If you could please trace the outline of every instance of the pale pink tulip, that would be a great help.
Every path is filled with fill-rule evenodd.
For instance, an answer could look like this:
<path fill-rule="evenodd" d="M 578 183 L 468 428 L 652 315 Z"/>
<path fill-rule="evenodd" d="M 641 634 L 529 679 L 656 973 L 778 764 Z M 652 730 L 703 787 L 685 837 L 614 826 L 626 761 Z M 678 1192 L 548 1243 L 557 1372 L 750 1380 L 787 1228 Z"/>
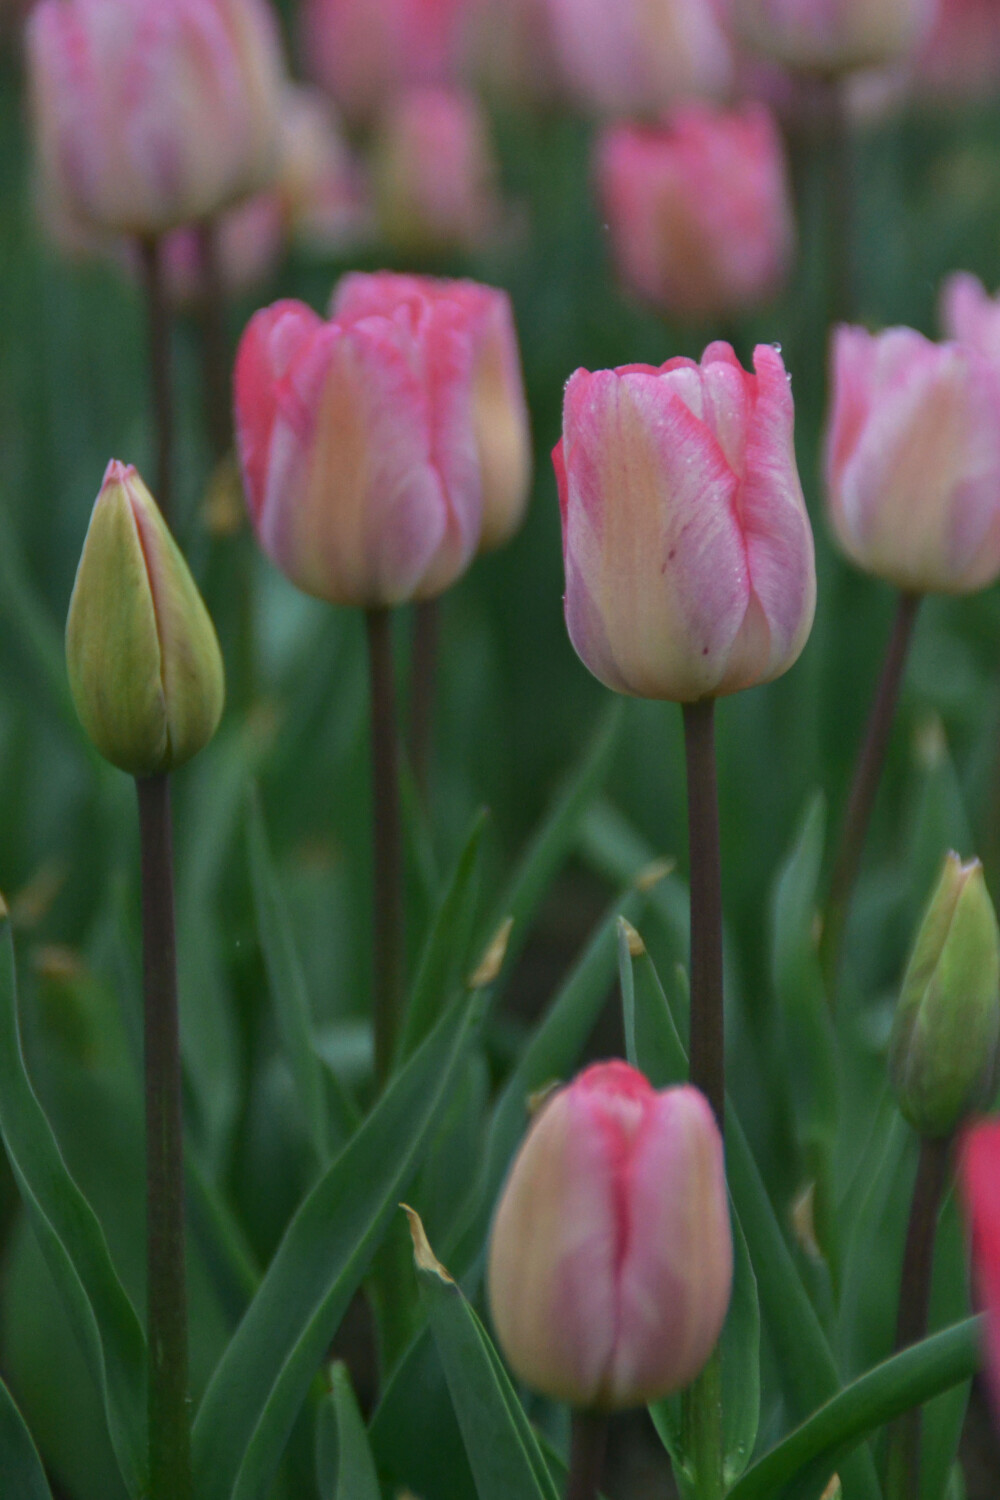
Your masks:
<path fill-rule="evenodd" d="M 596 181 L 619 272 L 626 286 L 651 305 L 682 318 L 697 319 L 739 312 L 774 295 L 788 272 L 796 238 L 781 134 L 762 105 L 750 104 L 728 112 L 697 104 L 679 109 L 662 128 L 622 125 L 609 128 L 597 143 Z"/>
<path fill-rule="evenodd" d="M 41 0 L 30 16 L 27 31 L 28 58 L 39 161 L 48 194 L 64 203 L 70 215 L 103 230 L 150 236 L 205 217 L 269 184 L 277 160 L 277 121 L 282 78 L 280 49 L 274 19 L 264 0 L 64 0 Z"/>
<path fill-rule="evenodd" d="M 487 92 L 518 103 L 551 103 L 562 93 L 562 82 L 556 59 L 549 0 L 472 0 L 469 40 L 470 71 Z"/>
<path fill-rule="evenodd" d="M 713 0 L 562 0 L 549 0 L 557 61 L 573 94 L 584 107 L 608 113 L 654 113 L 681 99 L 725 93 L 731 81 L 733 60 L 730 46 Z"/>
<path fill-rule="evenodd" d="M 562 439 L 554 454 L 561 503 L 566 580 L 565 613 L 571 641 L 589 671 L 617 692 L 683 702 L 718 696 L 779 676 L 795 662 L 809 635 L 816 601 L 813 541 L 796 466 L 792 393 L 780 354 L 772 346 L 757 346 L 754 375 L 743 370 L 729 345 L 715 342 L 706 349 L 700 365 L 680 357 L 660 367 L 634 365 L 591 373 L 578 369 L 566 387 Z"/>
<path fill-rule="evenodd" d="M 473 343 L 466 320 L 446 300 L 423 298 L 399 305 L 393 314 L 326 322 L 301 302 L 283 301 L 256 313 L 243 334 L 235 369 L 235 413 L 238 448 L 251 520 L 263 549 L 298 588 L 331 602 L 373 607 L 435 596 L 455 580 L 476 553 L 481 528 L 481 479 L 472 412 Z"/>
<path fill-rule="evenodd" d="M 370 241 L 374 232 L 373 214 L 368 185 L 361 164 L 348 146 L 327 98 L 317 89 L 299 85 L 286 89 L 281 110 L 281 158 L 277 187 L 293 237 L 309 249 L 325 254 L 342 253 L 347 247 Z"/>
<path fill-rule="evenodd" d="M 937 0 L 727 0 L 736 31 L 754 48 L 785 65 L 815 72 L 834 73 L 889 64 L 902 58 L 922 40 L 935 16 Z"/>
<path fill-rule="evenodd" d="M 909 328 L 894 328 L 875 336 L 860 328 L 841 327 L 835 333 L 832 364 L 832 405 L 826 448 L 827 501 L 832 527 L 842 550 L 860 567 L 910 592 L 966 593 L 983 588 L 1000 574 L 1000 373 L 996 363 L 956 343 L 935 344 Z"/>
<path fill-rule="evenodd" d="M 287 245 L 287 229 L 281 201 L 275 193 L 265 193 L 246 200 L 219 216 L 215 225 L 215 252 L 219 289 L 228 300 L 239 297 L 261 286 L 279 265 Z M 197 229 L 183 228 L 171 232 L 163 241 L 163 260 L 168 296 L 178 308 L 194 304 L 205 294 L 205 269 L 203 240 Z M 133 255 L 130 266 L 138 272 L 137 260 Z M 127 252 L 133 248 L 126 242 L 122 247 Z"/>
<path fill-rule="evenodd" d="M 963 345 L 990 359 L 1000 360 L 1000 296 L 991 298 L 977 277 L 965 272 L 957 272 L 948 277 L 942 286 L 940 301 L 940 322 L 945 338 Z"/>
<path fill-rule="evenodd" d="M 531 435 L 512 308 L 506 292 L 471 281 L 444 280 L 384 272 L 371 275 L 358 273 L 345 276 L 337 287 L 330 311 L 343 322 L 374 315 L 394 316 L 400 306 L 419 305 L 426 299 L 444 301 L 467 325 L 473 349 L 473 418 L 482 479 L 482 527 L 479 551 L 490 551 L 509 540 L 521 523 L 530 493 L 532 462 Z"/>
<path fill-rule="evenodd" d="M 593 1065 L 544 1104 L 514 1162 L 495 1215 L 488 1261 L 489 1303 L 500 1346 L 518 1376 L 537 1390 L 580 1407 L 612 1409 L 643 1405 L 691 1383 L 706 1362 L 721 1332 L 731 1290 L 732 1246 L 721 1138 L 708 1102 L 694 1087 L 676 1087 L 657 1093 L 642 1075 L 621 1061 Z"/>
<path fill-rule="evenodd" d="M 971 1242 L 972 1276 L 976 1300 L 986 1315 L 985 1353 L 987 1370 L 997 1421 L 1000 1422 L 1000 1120 L 990 1119 L 982 1122 L 968 1131 L 963 1141 L 960 1156 L 960 1181 L 967 1225 Z"/>
<path fill-rule="evenodd" d="M 1000 88 L 1000 7 L 995 0 L 939 0 L 939 13 L 937 22 L 915 59 L 914 80 L 916 91 L 957 99 L 993 97 Z"/>

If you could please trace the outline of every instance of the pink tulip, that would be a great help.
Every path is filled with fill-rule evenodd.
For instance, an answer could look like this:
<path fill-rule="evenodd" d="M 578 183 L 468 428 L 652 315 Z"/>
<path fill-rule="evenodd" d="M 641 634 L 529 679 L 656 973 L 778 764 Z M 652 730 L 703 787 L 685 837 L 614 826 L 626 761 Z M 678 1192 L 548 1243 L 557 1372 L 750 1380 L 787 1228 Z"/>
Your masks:
<path fill-rule="evenodd" d="M 561 94 L 561 80 L 556 59 L 549 0 L 472 0 L 469 45 L 471 71 L 489 94 L 519 103 L 551 103 Z"/>
<path fill-rule="evenodd" d="M 501 1347 L 519 1378 L 546 1394 L 581 1407 L 613 1409 L 645 1404 L 691 1383 L 708 1359 L 722 1329 L 731 1290 L 732 1248 L 721 1137 L 708 1103 L 694 1087 L 676 1087 L 657 1093 L 642 1075 L 624 1063 L 614 1061 L 591 1066 L 544 1105 L 514 1161 L 496 1213 L 489 1253 L 488 1278 L 491 1315 Z"/>
<path fill-rule="evenodd" d="M 933 18 L 937 0 L 727 0 L 735 27 L 747 42 L 767 56 L 789 66 L 810 71 L 833 73 L 888 64 L 902 58 L 920 42 Z"/>
<path fill-rule="evenodd" d="M 795 662 L 810 632 L 815 603 L 813 540 L 795 464 L 792 395 L 780 353 L 771 346 L 757 346 L 754 376 L 743 370 L 729 345 L 715 342 L 706 349 L 700 365 L 679 357 L 658 368 L 640 364 L 592 373 L 578 369 L 566 387 L 562 440 L 553 454 L 559 487 L 566 577 L 565 613 L 571 641 L 589 671 L 617 692 L 684 702 L 725 694 L 777 677 Z"/>
<path fill-rule="evenodd" d="M 860 567 L 910 592 L 966 593 L 983 588 L 1000 574 L 1000 368 L 974 351 L 954 343 L 934 344 L 913 330 L 898 327 L 874 336 L 859 328 L 840 327 L 833 345 L 833 391 L 826 452 L 827 499 L 832 528 L 845 554 Z"/>
<path fill-rule="evenodd" d="M 235 413 L 238 448 L 251 520 L 263 549 L 299 589 L 331 602 L 372 607 L 434 596 L 454 581 L 475 554 L 481 527 L 481 479 L 472 416 L 473 342 L 467 322 L 448 300 L 423 297 L 398 305 L 393 314 L 324 321 L 304 304 L 286 300 L 256 313 L 243 334 L 235 368 Z"/>
<path fill-rule="evenodd" d="M 445 303 L 453 316 L 467 327 L 472 349 L 472 413 L 482 481 L 482 526 L 479 551 L 490 551 L 509 540 L 521 523 L 530 493 L 532 462 L 531 434 L 512 308 L 506 292 L 471 281 L 442 280 L 384 272 L 372 275 L 358 273 L 345 276 L 337 287 L 331 309 L 335 317 L 347 322 L 378 315 L 394 317 L 403 306 L 418 309 L 426 301 Z"/>
<path fill-rule="evenodd" d="M 1000 296 L 991 299 L 979 279 L 966 272 L 957 272 L 948 277 L 942 287 L 940 301 L 940 320 L 945 337 L 970 349 L 991 360 L 1000 360 Z"/>
<path fill-rule="evenodd" d="M 654 128 L 626 125 L 609 128 L 598 142 L 596 163 L 597 185 L 621 278 L 640 298 L 680 318 L 697 319 L 737 312 L 772 297 L 788 272 L 794 244 L 794 225 L 781 136 L 765 107 L 749 103 L 738 110 L 723 111 L 696 104 L 677 111 L 667 126 Z"/>
<path fill-rule="evenodd" d="M 274 193 L 256 195 L 221 215 L 216 224 L 215 252 L 221 291 L 229 300 L 248 293 L 264 283 L 280 263 L 287 241 L 285 221 L 280 201 Z M 188 228 L 173 231 L 164 239 L 164 264 L 168 294 L 175 307 L 194 305 L 205 292 L 203 245 L 197 230 Z M 136 260 L 132 257 L 132 268 L 139 269 Z"/>
<path fill-rule="evenodd" d="M 300 85 L 286 89 L 281 112 L 281 159 L 277 187 L 293 236 L 306 247 L 322 254 L 342 253 L 346 248 L 372 239 L 374 228 L 370 194 L 363 169 L 345 140 L 328 100 L 319 90 Z"/>
<path fill-rule="evenodd" d="M 956 99 L 993 97 L 1000 86 L 1000 7 L 995 0 L 939 0 L 938 19 L 915 61 L 915 80 L 918 90 Z"/>
<path fill-rule="evenodd" d="M 204 217 L 269 184 L 276 160 L 281 58 L 274 20 L 264 0 L 68 0 L 41 0 L 29 18 L 27 39 L 36 135 L 45 191 L 65 203 L 68 213 L 103 230 L 151 236 Z"/>
<path fill-rule="evenodd" d="M 339 109 L 352 121 L 368 121 L 383 109 L 387 98 L 402 88 L 453 84 L 461 73 L 470 0 L 306 0 L 303 10 L 304 55 L 309 73 L 328 90 Z"/>
<path fill-rule="evenodd" d="M 725 93 L 732 78 L 732 53 L 712 0 L 549 0 L 557 59 L 570 88 L 584 107 L 612 113 L 654 113 L 682 98 Z"/>
<path fill-rule="evenodd" d="M 980 1123 L 967 1133 L 962 1144 L 959 1173 L 966 1220 L 971 1241 L 972 1275 L 976 1300 L 986 1313 L 986 1363 L 995 1411 L 1000 1422 L 1000 1120 L 990 1119 Z"/>

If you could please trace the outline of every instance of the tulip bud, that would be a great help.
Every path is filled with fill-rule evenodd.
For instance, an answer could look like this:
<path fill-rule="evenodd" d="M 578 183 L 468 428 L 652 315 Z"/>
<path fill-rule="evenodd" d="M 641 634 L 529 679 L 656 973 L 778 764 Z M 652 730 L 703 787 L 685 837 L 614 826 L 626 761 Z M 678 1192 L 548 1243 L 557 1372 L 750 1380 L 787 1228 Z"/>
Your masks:
<path fill-rule="evenodd" d="M 1000 297 L 990 297 L 979 279 L 969 273 L 958 272 L 948 276 L 942 286 L 940 300 L 940 321 L 945 338 L 961 345 L 990 360 L 1000 360 Z"/>
<path fill-rule="evenodd" d="M 678 110 L 664 128 L 623 125 L 607 130 L 597 144 L 596 180 L 622 280 L 641 298 L 677 317 L 698 319 L 739 312 L 774 295 L 788 271 L 794 243 L 794 227 L 782 141 L 768 110 L 753 102 L 737 110 L 716 110 L 700 105 Z"/>
<path fill-rule="evenodd" d="M 496 1213 L 489 1253 L 488 1278 L 490 1308 L 499 1343 L 518 1377 L 542 1392 L 580 1407 L 615 1409 L 649 1403 L 692 1382 L 708 1359 L 722 1329 L 731 1290 L 732 1247 L 721 1138 L 707 1100 L 693 1087 L 676 1087 L 657 1093 L 642 1075 L 624 1063 L 615 1061 L 592 1066 L 544 1103 L 514 1161 Z"/>
<path fill-rule="evenodd" d="M 972 1277 L 976 1302 L 986 1313 L 986 1363 L 995 1414 L 1000 1422 L 1000 1120 L 988 1120 L 978 1124 L 965 1136 L 959 1158 L 959 1179 L 971 1243 Z"/>
<path fill-rule="evenodd" d="M 1000 83 L 1000 12 L 994 0 L 939 0 L 937 21 L 915 59 L 913 83 L 918 92 L 955 100 L 978 99 L 986 100 L 994 96 Z"/>
<path fill-rule="evenodd" d="M 985 1103 L 995 1083 L 1000 1041 L 1000 932 L 978 859 L 964 866 L 953 852 L 946 858 L 942 874 L 922 921 L 905 975 L 890 1042 L 889 1070 L 902 1114 L 923 1137 L 948 1136 L 966 1116 Z"/>
<path fill-rule="evenodd" d="M 64 202 L 68 213 L 103 230 L 150 236 L 210 215 L 237 199 L 267 186 L 276 164 L 278 110 L 282 64 L 276 26 L 265 0 L 154 0 L 41 0 L 29 17 L 27 49 L 38 151 L 47 196 Z"/>
<path fill-rule="evenodd" d="M 185 561 L 135 468 L 111 461 L 94 508 L 71 599 L 66 640 L 70 687 L 82 725 L 102 756 L 136 777 L 158 775 L 184 764 L 210 741 L 220 721 L 224 698 L 223 664 L 214 628 Z"/>
<path fill-rule="evenodd" d="M 875 336 L 860 328 L 839 327 L 833 340 L 832 403 L 826 446 L 827 501 L 832 528 L 842 549 L 855 564 L 909 592 L 965 593 L 984 588 L 1000 574 L 1000 367 L 968 348 L 954 344 L 935 344 L 909 328 L 894 328 Z"/>
<path fill-rule="evenodd" d="M 334 316 L 351 321 L 374 315 L 393 316 L 399 307 L 429 299 L 445 303 L 455 317 L 467 324 L 473 348 L 472 389 L 474 429 L 482 479 L 482 527 L 479 551 L 491 551 L 508 541 L 521 524 L 530 493 L 532 464 L 531 434 L 512 308 L 506 292 L 476 282 L 411 276 L 385 272 L 373 274 L 353 273 L 342 278 L 331 303 Z"/>
<path fill-rule="evenodd" d="M 918 44 L 933 18 L 936 0 L 727 0 L 735 28 L 749 45 L 785 66 L 811 71 L 830 73 L 882 66 L 897 61 Z"/>
<path fill-rule="evenodd" d="M 636 696 L 688 702 L 729 693 L 779 676 L 797 660 L 810 631 L 816 599 L 813 542 L 794 456 L 792 396 L 780 352 L 769 346 L 757 346 L 754 376 L 743 370 L 728 344 L 713 343 L 698 364 L 680 357 L 658 368 L 638 364 L 594 373 L 578 369 L 566 387 L 562 441 L 553 454 L 560 494 L 566 579 L 565 612 L 571 641 L 588 669 L 611 689 Z"/>

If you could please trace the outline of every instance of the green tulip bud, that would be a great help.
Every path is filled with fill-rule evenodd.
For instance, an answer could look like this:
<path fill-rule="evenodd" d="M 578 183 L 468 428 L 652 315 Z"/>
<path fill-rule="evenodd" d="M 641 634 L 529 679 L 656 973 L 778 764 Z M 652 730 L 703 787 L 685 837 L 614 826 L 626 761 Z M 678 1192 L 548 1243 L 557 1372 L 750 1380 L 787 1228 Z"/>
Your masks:
<path fill-rule="evenodd" d="M 219 723 L 224 701 L 223 663 L 214 627 L 185 561 L 153 499 L 134 467 L 111 461 L 91 518 L 70 604 L 66 638 L 68 671 L 73 698 L 83 727 L 100 753 L 117 767 L 139 777 L 165 773 L 185 763 L 210 741 Z"/>
<path fill-rule="evenodd" d="M 1000 1037 L 1000 932 L 978 859 L 963 865 L 956 854 L 950 853 L 921 924 L 904 978 L 890 1042 L 890 1073 L 902 1114 L 923 1137 L 947 1136 L 969 1114 L 986 1103 L 995 1083 Z"/>

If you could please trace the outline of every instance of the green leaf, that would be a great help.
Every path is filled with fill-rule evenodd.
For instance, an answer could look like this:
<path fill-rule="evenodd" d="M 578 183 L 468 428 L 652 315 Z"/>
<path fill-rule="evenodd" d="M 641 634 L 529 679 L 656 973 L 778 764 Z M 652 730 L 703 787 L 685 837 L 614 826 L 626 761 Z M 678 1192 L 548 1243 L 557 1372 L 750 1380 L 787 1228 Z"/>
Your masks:
<path fill-rule="evenodd" d="M 475 1484 L 433 1336 L 426 1324 L 393 1371 L 371 1421 L 369 1433 L 379 1472 L 397 1490 L 407 1489 L 420 1496 L 447 1496 L 449 1500 L 476 1500 Z"/>
<path fill-rule="evenodd" d="M 198 1500 L 253 1500 L 265 1494 L 277 1468 L 291 1426 L 347 1306 L 387 1228 L 400 1197 L 414 1173 L 453 1088 L 483 1002 L 477 995 L 463 997 L 448 1011 L 419 1050 L 391 1082 L 383 1097 L 297 1211 L 254 1299 L 221 1360 L 202 1401 L 194 1427 L 193 1450 Z"/>
<path fill-rule="evenodd" d="M 967 1237 L 957 1194 L 954 1188 L 944 1204 L 936 1236 L 929 1327 L 933 1330 L 953 1325 L 969 1313 Z M 968 1405 L 971 1381 L 964 1381 L 931 1402 L 923 1413 L 921 1455 L 921 1500 L 936 1500 L 944 1494 L 956 1459 Z"/>
<path fill-rule="evenodd" d="M 840 1470 L 846 1496 L 852 1494 L 850 1483 L 841 1467 L 843 1460 L 864 1438 L 896 1417 L 971 1378 L 980 1363 L 981 1319 L 972 1317 L 890 1358 L 843 1389 L 749 1469 L 729 1494 L 728 1500 L 818 1500 L 834 1472 Z"/>
<path fill-rule="evenodd" d="M 98 1220 L 68 1172 L 50 1126 L 26 1072 L 19 1029 L 14 956 L 9 918 L 0 900 L 0 1128 L 13 1172 L 37 1239 L 102 1398 L 115 1454 L 129 1493 L 136 1497 L 146 1490 L 146 1347 L 138 1317 L 112 1265 L 105 1237 Z"/>
<path fill-rule="evenodd" d="M 317 1419 L 317 1482 L 321 1500 L 380 1500 L 381 1493 L 371 1447 L 346 1366 L 339 1361 L 330 1368 L 331 1388 L 321 1404 Z"/>
<path fill-rule="evenodd" d="M 479 1318 L 458 1287 L 433 1255 L 418 1216 L 409 1210 L 419 1284 L 481 1500 L 559 1500 L 546 1462 L 508 1376 Z"/>
<path fill-rule="evenodd" d="M 482 839 L 488 816 L 485 809 L 478 814 L 449 880 L 445 894 L 425 943 L 407 1006 L 399 1043 L 397 1063 L 406 1060 L 430 1031 L 441 1013 L 463 984 L 478 897 Z"/>
<path fill-rule="evenodd" d="M 38 1454 L 28 1429 L 4 1382 L 0 1378 L 0 1475 L 2 1479 L 4 1500 L 52 1500 L 51 1492 Z"/>

